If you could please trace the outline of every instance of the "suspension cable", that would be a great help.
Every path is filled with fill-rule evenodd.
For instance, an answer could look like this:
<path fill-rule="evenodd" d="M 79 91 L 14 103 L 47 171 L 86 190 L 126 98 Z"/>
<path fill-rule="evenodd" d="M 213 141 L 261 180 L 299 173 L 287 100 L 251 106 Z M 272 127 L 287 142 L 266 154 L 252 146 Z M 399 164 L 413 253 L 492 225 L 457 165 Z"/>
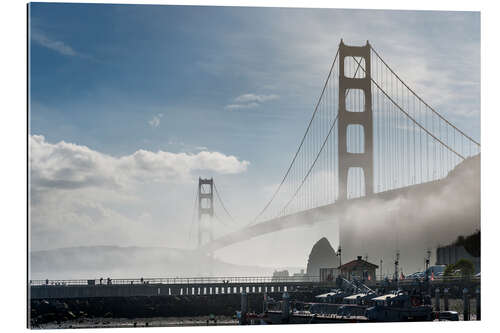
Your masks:
<path fill-rule="evenodd" d="M 458 128 L 445 118 L 433 108 L 429 105 L 418 95 L 397 75 L 387 63 L 383 60 L 375 49 L 370 45 L 370 48 L 376 55 L 381 61 L 398 80 L 416 97 L 435 114 L 460 133 L 475 144 L 480 147 L 480 143 L 476 141 Z"/>
<path fill-rule="evenodd" d="M 228 225 L 223 219 L 219 218 L 217 214 L 214 211 L 213 215 L 217 221 L 226 226 L 228 226 Z"/>
<path fill-rule="evenodd" d="M 191 240 L 192 233 L 194 221 L 195 219 L 196 206 L 198 202 L 198 194 L 196 190 L 195 189 L 194 194 L 195 197 L 194 204 L 192 212 L 192 215 L 189 232 L 188 242 L 192 241 Z"/>
<path fill-rule="evenodd" d="M 214 181 L 214 187 L 216 195 L 218 199 L 221 204 L 222 207 L 226 213 L 230 218 L 233 222 L 235 221 L 231 214 L 229 212 L 226 208 L 226 207 L 223 202 L 219 193 L 216 185 Z"/>
<path fill-rule="evenodd" d="M 302 180 L 301 184 L 299 186 L 294 193 L 291 199 L 290 199 L 282 210 L 284 212 L 291 202 L 294 199 L 301 188 L 310 174 L 321 154 L 332 132 L 339 117 L 339 113 L 337 113 L 337 115 L 334 120 L 330 128 L 328 133 L 323 142 L 321 147 L 316 156 L 307 173 Z M 360 63 L 358 63 L 358 65 L 355 71 L 354 72 L 354 76 L 355 78 L 357 74 L 359 69 L 362 68 Z M 346 98 L 351 90 L 352 89 L 348 88 L 345 94 Z"/>
<path fill-rule="evenodd" d="M 320 96 L 308 125 L 297 150 L 292 160 L 290 165 L 285 174 L 281 182 L 273 194 L 271 198 L 260 212 L 250 223 L 251 224 L 255 222 L 267 209 L 273 201 L 284 183 L 302 147 L 306 137 L 309 131 L 316 114 L 326 88 L 330 78 L 339 53 L 339 49 L 338 48 L 333 62 L 330 68 L 326 81 L 324 85 Z"/>
<path fill-rule="evenodd" d="M 296 196 L 298 192 L 301 188 L 302 186 L 305 182 L 307 178 L 310 174 L 323 150 L 327 141 L 330 136 L 335 125 L 339 117 L 339 113 L 337 115 L 329 130 L 328 134 L 323 142 L 321 147 L 319 151 L 309 169 L 307 173 L 302 180 L 302 182 L 294 193 L 292 197 L 287 203 L 283 209 L 283 211 L 286 209 L 291 202 Z"/>
<path fill-rule="evenodd" d="M 370 77 L 371 80 L 393 104 L 411 120 L 419 127 L 449 150 L 464 160 L 465 160 L 465 157 L 460 154 L 450 147 L 445 143 L 438 138 L 419 123 L 410 115 L 396 102 L 382 89 L 374 79 Z M 366 70 L 362 67 L 361 67 L 365 72 L 366 74 Z M 354 60 L 360 64 L 355 58 Z"/>

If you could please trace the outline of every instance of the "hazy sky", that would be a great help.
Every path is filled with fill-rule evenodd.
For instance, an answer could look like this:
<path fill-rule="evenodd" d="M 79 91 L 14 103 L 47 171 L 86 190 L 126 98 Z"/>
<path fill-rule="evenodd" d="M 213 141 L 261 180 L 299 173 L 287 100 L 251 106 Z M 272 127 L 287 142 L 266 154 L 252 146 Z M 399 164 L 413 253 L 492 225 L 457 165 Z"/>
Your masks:
<path fill-rule="evenodd" d="M 236 222 L 226 226 L 215 222 L 216 235 L 236 229 L 253 218 L 269 198 L 290 162 L 309 120 L 341 38 L 348 44 L 361 45 L 368 40 L 397 73 L 420 95 L 447 118 L 479 142 L 480 129 L 480 15 L 476 12 L 373 11 L 353 10 L 156 6 L 56 4 L 30 4 L 30 87 L 31 247 L 35 250 L 87 245 L 195 247 L 195 236 L 192 214 L 198 176 L 213 176 Z M 222 260 L 237 262 L 242 251 L 266 248 L 277 254 L 268 258 L 249 257 L 247 263 L 269 265 L 303 265 L 314 242 L 326 234 L 336 249 L 335 224 L 326 222 L 312 228 L 263 237 L 218 253 Z"/>

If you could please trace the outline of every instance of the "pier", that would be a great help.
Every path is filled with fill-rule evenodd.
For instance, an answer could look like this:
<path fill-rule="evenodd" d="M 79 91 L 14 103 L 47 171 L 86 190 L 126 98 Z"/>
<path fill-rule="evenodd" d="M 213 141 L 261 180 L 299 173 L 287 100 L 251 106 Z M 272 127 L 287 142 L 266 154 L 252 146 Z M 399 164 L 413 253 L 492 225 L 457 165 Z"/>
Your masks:
<path fill-rule="evenodd" d="M 315 289 L 324 289 L 335 288 L 335 281 L 321 281 L 319 277 L 314 276 L 284 277 L 231 277 L 206 277 L 172 278 L 106 279 L 71 280 L 30 280 L 30 299 L 60 299 L 106 297 L 164 296 L 177 295 L 203 296 L 225 294 L 240 294 L 244 292 L 248 294 L 258 294 L 308 291 Z M 480 284 L 480 278 L 463 279 L 459 278 L 447 278 L 445 279 L 435 279 L 428 282 L 432 288 L 450 289 L 455 286 L 466 287 L 474 291 Z M 424 286 L 425 281 L 411 279 L 397 281 L 398 287 L 405 291 Z M 366 285 L 374 289 L 388 288 L 395 287 L 382 280 L 366 281 Z"/>
<path fill-rule="evenodd" d="M 195 277 L 191 278 L 118 279 L 63 280 L 30 280 L 30 299 L 62 299 L 104 297 L 164 296 L 175 295 L 185 295 L 202 296 L 224 294 L 256 293 L 258 294 L 280 292 L 288 292 L 313 289 L 313 288 L 334 286 L 332 282 L 320 282 L 319 277 Z"/>

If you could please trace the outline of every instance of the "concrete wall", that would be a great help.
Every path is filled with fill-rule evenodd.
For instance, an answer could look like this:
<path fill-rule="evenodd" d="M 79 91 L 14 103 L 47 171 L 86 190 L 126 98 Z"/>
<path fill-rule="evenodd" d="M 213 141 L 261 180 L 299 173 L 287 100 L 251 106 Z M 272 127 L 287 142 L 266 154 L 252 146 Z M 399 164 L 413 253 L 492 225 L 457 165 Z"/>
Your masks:
<path fill-rule="evenodd" d="M 265 283 L 225 284 L 221 283 L 209 284 L 188 285 L 146 284 L 122 285 L 43 285 L 31 286 L 30 291 L 30 299 L 71 298 L 110 297 L 154 296 L 183 295 L 201 295 L 224 294 L 238 294 L 243 292 L 252 293 L 266 293 L 275 292 L 294 291 L 303 287 L 311 287 L 319 284 L 310 282 L 297 282 L 293 283 Z"/>

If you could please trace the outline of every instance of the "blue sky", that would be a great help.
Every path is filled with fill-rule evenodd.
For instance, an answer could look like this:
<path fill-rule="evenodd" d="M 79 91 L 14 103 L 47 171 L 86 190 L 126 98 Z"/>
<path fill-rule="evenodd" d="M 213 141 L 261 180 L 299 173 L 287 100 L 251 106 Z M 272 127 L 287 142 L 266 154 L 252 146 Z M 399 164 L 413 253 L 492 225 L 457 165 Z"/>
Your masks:
<path fill-rule="evenodd" d="M 132 155 L 138 151 L 198 154 L 203 151 L 221 153 L 226 163 L 231 155 L 237 159 L 234 169 L 223 171 L 215 167 L 190 173 L 191 181 L 199 175 L 211 176 L 215 169 L 217 181 L 236 215 L 247 220 L 257 212 L 270 194 L 269 189 L 279 182 L 295 151 L 312 112 L 341 38 L 348 44 L 360 45 L 368 40 L 397 73 L 427 101 L 461 129 L 479 141 L 480 131 L 480 14 L 471 12 L 422 12 L 309 9 L 107 5 L 61 4 L 30 4 L 30 134 L 44 136 L 44 144 L 51 145 L 64 141 L 116 159 Z M 109 198 L 98 200 L 91 193 L 65 192 L 73 200 L 89 199 L 88 207 L 98 207 L 117 219 L 132 220 L 145 213 L 150 214 L 147 228 L 170 227 L 185 236 L 189 223 L 169 223 L 191 213 L 192 182 L 184 185 L 142 185 L 124 194 L 141 197 L 142 201 L 131 206 Z M 31 216 L 40 233 L 33 233 L 35 248 L 68 246 L 64 243 L 43 243 L 42 238 L 59 227 L 45 225 L 50 216 L 47 212 Z M 171 215 L 171 206 L 158 198 L 177 190 L 187 197 L 176 203 L 177 215 Z M 148 240 L 146 235 L 137 244 L 162 244 L 160 239 Z M 118 237 L 112 241 L 117 244 L 133 244 L 132 240 Z M 84 212 L 81 217 L 83 226 L 92 214 Z M 310 231 L 310 242 L 319 235 L 319 231 Z M 172 247 L 182 246 L 172 237 Z M 68 213 L 75 208 L 68 203 Z M 96 240 L 100 245 L 107 240 Z"/>

